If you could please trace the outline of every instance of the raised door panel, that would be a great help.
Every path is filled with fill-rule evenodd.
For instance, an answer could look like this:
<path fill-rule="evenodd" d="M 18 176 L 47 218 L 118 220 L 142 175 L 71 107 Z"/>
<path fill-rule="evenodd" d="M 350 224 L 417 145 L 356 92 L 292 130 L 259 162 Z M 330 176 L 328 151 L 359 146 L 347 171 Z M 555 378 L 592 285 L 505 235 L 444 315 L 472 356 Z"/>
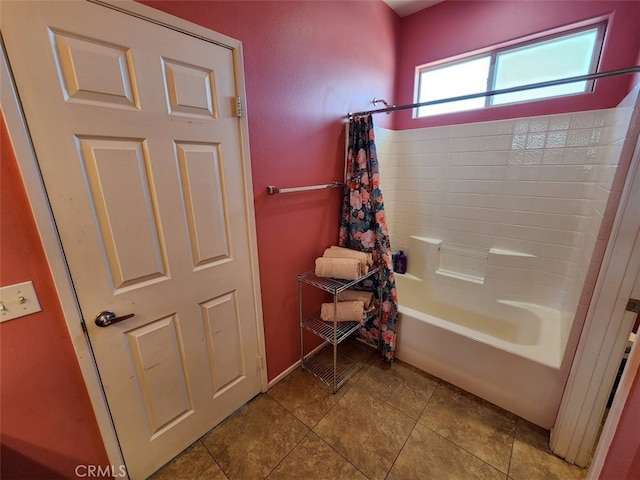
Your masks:
<path fill-rule="evenodd" d="M 228 223 L 227 203 L 223 171 L 220 152 L 221 148 L 220 144 L 199 144 L 177 143 L 176 145 L 185 213 L 188 221 L 190 242 L 194 267 L 200 267 L 217 263 L 231 258 L 231 241 Z"/>
<path fill-rule="evenodd" d="M 95 213 L 102 243 L 108 262 L 113 284 L 114 291 L 131 285 L 144 283 L 167 275 L 166 262 L 161 233 L 158 226 L 157 207 L 153 190 L 153 183 L 149 175 L 150 164 L 144 141 L 132 139 L 86 138 L 78 138 L 79 150 L 90 189 L 90 196 Z"/>
<path fill-rule="evenodd" d="M 185 354 L 176 314 L 154 321 L 126 333 L 129 343 L 129 349 L 133 365 L 137 375 L 137 382 L 145 409 L 146 418 L 149 429 L 148 436 L 151 440 L 175 423 L 181 421 L 184 417 L 194 412 L 194 402 L 189 387 L 189 375 L 185 365 Z"/>
<path fill-rule="evenodd" d="M 198 116 L 213 118 L 218 118 L 215 78 L 213 70 L 168 59 L 162 58 L 165 92 L 169 114 L 175 115 Z"/>
<path fill-rule="evenodd" d="M 201 304 L 201 309 L 207 340 L 207 344 L 213 379 L 215 395 L 221 395 L 239 381 L 243 379 L 246 374 L 246 364 L 243 352 L 242 337 L 239 319 L 237 299 L 234 291 Z"/>
<path fill-rule="evenodd" d="M 63 96 L 67 101 L 139 108 L 139 100 L 133 68 L 133 61 L 131 52 L 129 48 L 95 39 L 60 31 L 49 29 L 51 42 L 55 58 Z"/>

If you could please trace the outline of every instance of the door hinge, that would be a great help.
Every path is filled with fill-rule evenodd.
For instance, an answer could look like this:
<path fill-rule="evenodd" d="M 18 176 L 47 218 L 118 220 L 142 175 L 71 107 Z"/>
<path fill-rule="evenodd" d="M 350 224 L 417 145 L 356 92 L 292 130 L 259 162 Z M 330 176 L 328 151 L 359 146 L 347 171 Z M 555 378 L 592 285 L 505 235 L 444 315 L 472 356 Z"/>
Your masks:
<path fill-rule="evenodd" d="M 626 311 L 628 311 L 636 313 L 640 313 L 640 300 L 632 298 L 631 297 L 628 301 L 626 308 Z"/>
<path fill-rule="evenodd" d="M 241 118 L 243 114 L 242 101 L 240 96 L 235 97 L 235 114 L 237 118 Z"/>
<path fill-rule="evenodd" d="M 257 358 L 258 367 L 260 371 L 261 375 L 262 374 L 265 367 L 263 357 L 260 355 L 258 355 Z"/>

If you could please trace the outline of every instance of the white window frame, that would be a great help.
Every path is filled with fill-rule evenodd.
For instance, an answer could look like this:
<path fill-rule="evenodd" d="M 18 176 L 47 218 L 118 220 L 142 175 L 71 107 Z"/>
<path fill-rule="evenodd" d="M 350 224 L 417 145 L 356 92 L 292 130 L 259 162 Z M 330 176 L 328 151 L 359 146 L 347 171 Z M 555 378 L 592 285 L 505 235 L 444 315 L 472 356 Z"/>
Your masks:
<path fill-rule="evenodd" d="M 608 21 L 608 17 L 599 17 L 582 22 L 558 28 L 489 47 L 484 49 L 417 66 L 415 79 L 414 102 L 420 104 L 421 74 L 426 71 L 433 70 L 484 57 L 490 56 L 490 63 L 485 92 L 495 91 L 495 68 L 498 55 L 524 47 L 583 32 L 588 30 L 597 29 L 597 36 L 590 64 L 589 74 L 596 73 L 599 65 Z M 593 92 L 595 81 L 591 80 L 586 83 L 585 88 L 582 92 L 578 92 L 517 101 L 495 105 L 492 102 L 495 95 L 485 95 L 484 108 L 491 108 L 520 103 L 526 103 Z M 424 115 L 419 115 L 420 106 L 413 110 L 413 118 L 425 118 L 448 113 L 443 113 Z M 458 111 L 450 113 L 461 113 Z"/>

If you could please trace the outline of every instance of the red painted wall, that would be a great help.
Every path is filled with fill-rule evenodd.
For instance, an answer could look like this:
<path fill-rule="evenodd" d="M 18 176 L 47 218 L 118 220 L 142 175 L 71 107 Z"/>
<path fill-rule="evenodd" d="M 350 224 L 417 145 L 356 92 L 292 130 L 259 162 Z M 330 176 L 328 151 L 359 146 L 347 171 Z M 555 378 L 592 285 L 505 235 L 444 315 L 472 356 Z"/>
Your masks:
<path fill-rule="evenodd" d="M 107 458 L 75 355 L 39 236 L 33 219 L 4 120 L 0 114 L 0 286 L 32 280 L 42 308 L 42 312 L 0 323 L 1 435 L 1 462 L 0 477 L 8 479 L 24 479 L 75 478 L 74 469 L 79 464 L 108 465 Z"/>
<path fill-rule="evenodd" d="M 435 61 L 474 51 L 536 33 L 604 15 L 610 15 L 600 67 L 601 72 L 634 66 L 640 49 L 640 2 L 604 0 L 582 1 L 537 1 L 523 0 L 501 1 L 474 1 L 448 0 L 403 19 L 398 54 L 398 66 L 394 104 L 414 104 L 415 67 Z M 631 89 L 632 77 L 629 75 L 596 81 L 595 92 L 581 95 L 526 104 L 517 104 L 467 112 L 461 112 L 412 120 L 412 110 L 403 110 L 394 114 L 394 128 L 401 130 L 437 125 L 456 124 L 615 107 Z"/>
<path fill-rule="evenodd" d="M 265 193 L 268 184 L 282 187 L 330 183 L 343 178 L 344 158 L 344 124 L 347 112 L 371 108 L 373 97 L 386 98 L 392 96 L 399 17 L 380 1 L 198 1 L 146 0 L 141 2 L 243 41 L 248 116 L 267 357 L 268 377 L 272 379 L 296 362 L 300 357 L 296 274 L 312 269 L 314 260 L 328 246 L 337 242 L 341 197 L 340 189 L 270 196 Z M 391 119 L 382 117 L 375 123 L 383 127 Z"/>

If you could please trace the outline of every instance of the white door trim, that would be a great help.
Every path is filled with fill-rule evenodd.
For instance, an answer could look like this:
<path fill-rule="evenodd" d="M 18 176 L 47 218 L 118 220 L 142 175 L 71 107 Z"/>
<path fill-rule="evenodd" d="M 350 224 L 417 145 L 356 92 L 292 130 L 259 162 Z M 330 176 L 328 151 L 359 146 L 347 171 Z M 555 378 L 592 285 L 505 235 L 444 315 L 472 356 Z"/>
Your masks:
<path fill-rule="evenodd" d="M 556 422 L 552 432 L 550 445 L 553 452 L 571 462 L 581 466 L 588 466 L 590 453 L 596 440 L 602 417 L 622 356 L 632 324 L 629 316 L 625 316 L 625 307 L 640 267 L 640 143 L 636 105 L 629 130 L 628 141 L 634 142 L 631 162 L 610 237 L 598 277 Z M 606 456 L 606 450 L 599 448 L 599 454 Z M 618 421 L 612 417 L 608 422 Z"/>
<path fill-rule="evenodd" d="M 591 465 L 587 476 L 587 480 L 595 480 L 599 479 L 610 447 L 615 434 L 624 408 L 631 390 L 631 387 L 637 375 L 640 368 L 640 337 L 634 343 L 629 356 L 606 421 Z M 637 448 L 640 441 L 636 441 Z M 640 248 L 637 244 L 636 248 Z"/>
<path fill-rule="evenodd" d="M 65 319 L 110 463 L 117 466 L 124 464 L 89 343 L 81 324 L 82 319 L 54 221 L 25 120 L 7 62 L 6 53 L 2 45 L 0 81 L 0 101 L 36 225 L 38 229 Z M 228 48 L 232 51 L 237 82 L 236 88 L 242 99 L 246 99 L 243 65 L 242 42 L 131 0 L 103 1 L 89 0 L 94 3 L 123 12 L 166 27 Z M 243 180 L 246 187 L 244 193 L 246 222 L 249 227 L 251 264 L 259 353 L 261 357 L 261 391 L 268 390 L 261 294 L 258 267 L 258 257 L 253 192 L 250 187 L 252 183 L 247 117 L 244 113 L 239 122 L 243 163 Z"/>

